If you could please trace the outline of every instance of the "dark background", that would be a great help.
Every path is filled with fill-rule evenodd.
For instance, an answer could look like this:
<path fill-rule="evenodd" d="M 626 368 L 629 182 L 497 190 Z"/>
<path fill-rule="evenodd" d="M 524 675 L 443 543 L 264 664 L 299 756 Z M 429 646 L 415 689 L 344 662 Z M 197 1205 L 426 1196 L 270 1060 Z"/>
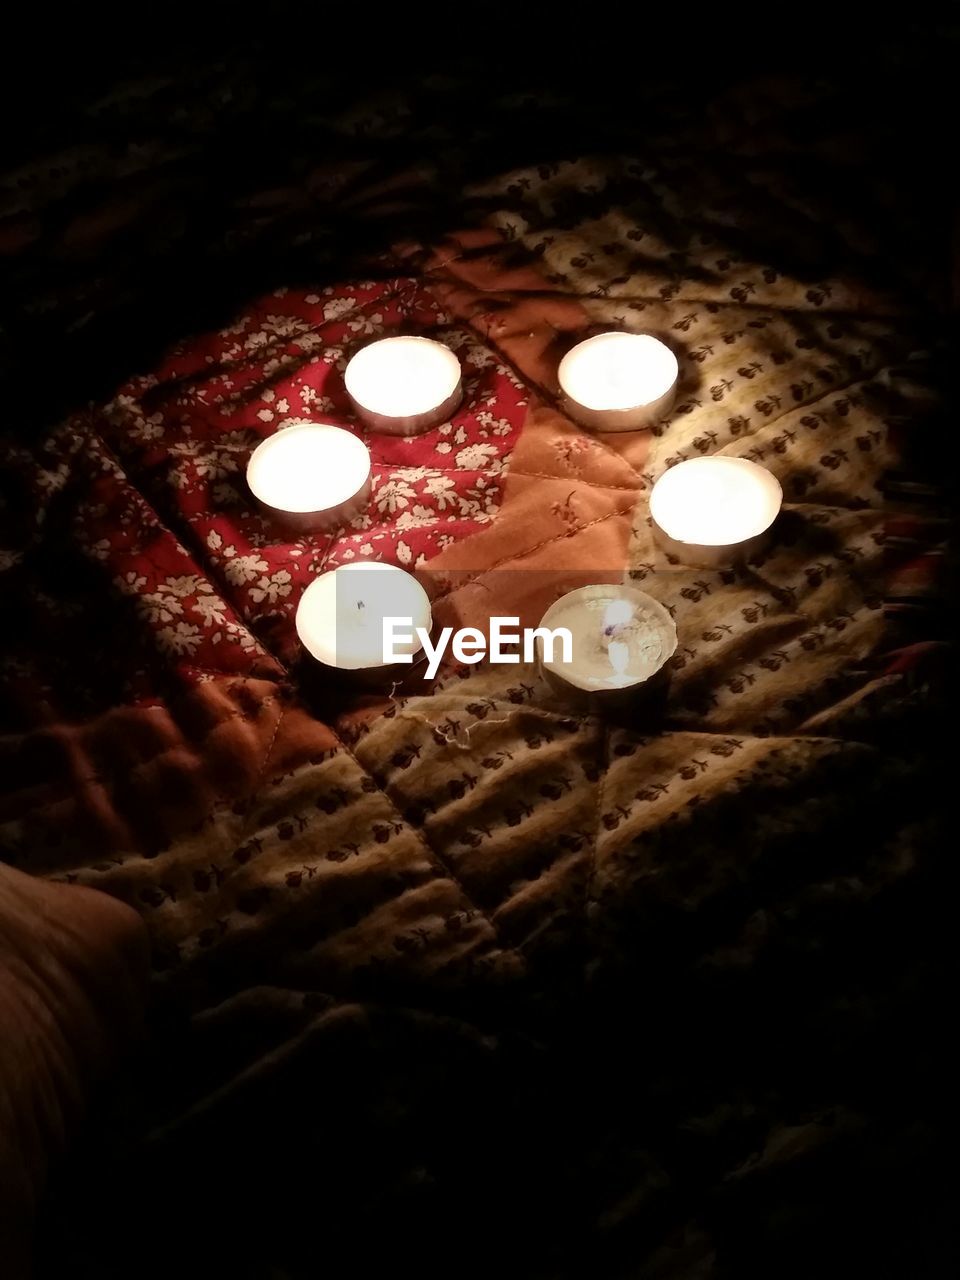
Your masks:
<path fill-rule="evenodd" d="M 714 98 L 742 84 L 787 78 L 831 89 L 828 101 L 795 125 L 800 140 L 842 126 L 857 164 L 896 170 L 919 205 L 940 210 L 940 226 L 927 248 L 949 273 L 955 167 L 957 23 L 912 6 L 894 22 L 819 4 L 798 9 L 674 15 L 645 6 L 625 13 L 465 11 L 444 18 L 376 10 L 321 15 L 278 5 L 244 21 L 234 8 L 142 7 L 124 19 L 18 13 L 0 83 L 0 174 L 7 179 L 0 214 L 0 393 L 11 417 L 36 418 L 35 385 L 42 382 L 44 418 L 110 391 L 117 381 L 187 330 L 201 330 L 265 287 L 336 274 L 336 260 L 387 247 L 401 236 L 424 237 L 483 216 L 459 194 L 465 182 L 518 165 L 591 152 L 637 153 L 664 128 L 693 129 Z M 363 190 L 402 173 L 408 198 L 379 214 Z M 349 162 L 352 178 L 331 198 L 315 171 Z M 372 101 L 381 107 L 378 125 L 358 132 L 349 121 L 354 108 Z"/>

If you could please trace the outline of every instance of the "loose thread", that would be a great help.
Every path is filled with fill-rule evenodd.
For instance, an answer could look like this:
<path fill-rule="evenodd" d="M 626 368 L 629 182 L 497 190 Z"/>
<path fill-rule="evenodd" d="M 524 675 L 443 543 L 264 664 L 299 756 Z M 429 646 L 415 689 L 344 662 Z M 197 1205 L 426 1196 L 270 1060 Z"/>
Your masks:
<path fill-rule="evenodd" d="M 393 681 L 387 695 L 388 700 L 397 710 L 397 718 L 424 725 L 435 737 L 439 737 L 445 745 L 460 751 L 469 751 L 473 745 L 471 734 L 478 726 L 483 725 L 491 727 L 508 724 L 510 720 L 509 716 L 493 720 L 485 719 L 477 719 L 455 734 L 445 732 L 441 722 L 434 721 L 419 713 L 410 711 L 408 703 L 394 695 L 401 682 Z"/>

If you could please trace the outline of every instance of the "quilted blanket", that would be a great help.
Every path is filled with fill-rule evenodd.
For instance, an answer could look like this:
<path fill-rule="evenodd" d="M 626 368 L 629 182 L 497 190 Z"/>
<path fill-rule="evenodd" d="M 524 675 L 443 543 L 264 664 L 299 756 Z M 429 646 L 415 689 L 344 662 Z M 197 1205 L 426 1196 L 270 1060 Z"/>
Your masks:
<path fill-rule="evenodd" d="M 893 183 L 862 186 L 836 161 L 835 135 L 764 134 L 764 96 L 722 101 L 697 131 L 655 138 L 645 152 L 552 160 L 477 181 L 463 193 L 461 222 L 312 284 L 295 279 L 245 305 L 218 329 L 192 336 L 41 440 L 8 439 L 1 584 L 9 616 L 4 672 L 3 857 L 38 874 L 89 883 L 137 906 L 150 928 L 156 1002 L 149 1046 L 104 1109 L 56 1205 L 52 1275 L 65 1256 L 99 1275 L 340 1276 L 382 1267 L 431 1275 L 712 1277 L 923 1274 L 937 1120 L 925 1097 L 935 1056 L 924 1015 L 935 963 L 935 782 L 927 733 L 938 647 L 919 607 L 935 579 L 940 514 L 911 468 L 939 423 L 937 304 L 915 259 L 880 256 L 922 230 L 901 220 Z M 669 607 L 681 637 L 662 723 L 617 723 L 567 707 L 532 666 L 447 666 L 427 691 L 408 684 L 383 697 L 306 688 L 293 620 L 302 589 L 323 569 L 367 558 L 397 563 L 430 579 L 438 618 L 467 625 L 498 611 L 535 626 L 558 584 L 627 575 Z M 712 453 L 759 460 L 781 480 L 786 503 L 770 553 L 749 568 L 701 572 L 666 563 L 652 544 L 647 501 L 653 482 L 676 461 Z M 251 448 L 278 427 L 320 419 L 363 434 L 374 458 L 369 510 L 333 534 L 291 540 L 253 508 L 242 477 Z M 558 410 L 556 363 L 574 340 L 607 325 L 657 333 L 679 354 L 682 379 L 675 412 L 652 432 L 600 437 L 582 431 Z M 463 361 L 466 399 L 451 421 L 415 439 L 366 434 L 350 413 L 341 374 L 358 342 L 410 329 L 442 339 Z"/>

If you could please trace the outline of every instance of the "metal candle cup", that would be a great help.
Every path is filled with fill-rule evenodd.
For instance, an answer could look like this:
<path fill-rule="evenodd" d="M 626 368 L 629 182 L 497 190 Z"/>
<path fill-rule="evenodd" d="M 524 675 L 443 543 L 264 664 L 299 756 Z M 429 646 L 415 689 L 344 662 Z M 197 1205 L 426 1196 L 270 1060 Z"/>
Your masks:
<path fill-rule="evenodd" d="M 759 553 L 767 543 L 782 504 L 782 489 L 778 480 L 765 468 L 743 458 L 719 456 L 687 460 L 669 469 L 656 483 L 650 497 L 651 522 L 657 543 L 670 556 L 691 567 L 718 568 L 745 561 Z"/>
<path fill-rule="evenodd" d="M 395 566 L 372 560 L 342 566 L 321 575 L 308 585 L 299 602 L 296 615 L 296 629 L 302 645 L 311 658 L 354 683 L 378 684 L 394 674 L 400 676 L 410 671 L 410 664 L 383 662 L 383 619 L 387 617 L 410 618 L 413 638 L 408 650 L 415 662 L 421 649 L 415 630 L 419 626 L 429 633 L 432 623 L 432 612 L 426 591 L 412 575 Z"/>
<path fill-rule="evenodd" d="M 362 440 L 344 429 L 328 424 L 302 424 L 280 430 L 263 441 L 252 453 L 246 472 L 247 483 L 259 506 L 277 522 L 298 533 L 330 530 L 346 524 L 365 509 L 369 497 L 371 468 L 369 452 Z"/>
<path fill-rule="evenodd" d="M 568 628 L 572 638 L 572 661 L 559 660 L 555 649 L 552 659 L 546 659 L 542 640 L 538 638 L 540 668 L 547 683 L 567 700 L 588 710 L 623 709 L 653 701 L 665 688 L 669 678 L 668 664 L 677 647 L 677 630 L 669 613 L 658 600 L 628 585 L 598 584 L 578 588 L 560 597 L 545 613 L 539 625 L 544 628 Z"/>
<path fill-rule="evenodd" d="M 564 411 L 581 425 L 598 432 L 622 432 L 649 428 L 668 415 L 674 403 L 679 369 L 677 358 L 671 349 L 652 335 L 621 332 L 597 334 L 580 343 L 565 355 L 559 366 L 558 375 Z"/>
<path fill-rule="evenodd" d="M 463 396 L 460 362 L 447 346 L 427 338 L 412 336 L 397 336 L 377 341 L 358 351 L 347 365 L 344 376 L 346 390 L 357 416 L 371 429 L 380 433 L 406 436 L 422 433 L 448 420 L 460 405 Z"/>

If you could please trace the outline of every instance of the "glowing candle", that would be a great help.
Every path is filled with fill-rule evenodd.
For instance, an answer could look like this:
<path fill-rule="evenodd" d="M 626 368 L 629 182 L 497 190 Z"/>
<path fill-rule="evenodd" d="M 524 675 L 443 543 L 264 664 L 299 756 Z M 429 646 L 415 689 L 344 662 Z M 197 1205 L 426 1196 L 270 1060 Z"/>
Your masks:
<path fill-rule="evenodd" d="M 346 523 L 366 507 L 370 488 L 370 454 L 363 441 L 344 429 L 324 424 L 302 424 L 280 430 L 263 441 L 251 454 L 246 473 L 249 488 L 263 509 L 287 527 L 302 532 L 333 528 Z"/>
<path fill-rule="evenodd" d="M 432 622 L 430 603 L 424 588 L 412 575 L 397 567 L 379 562 L 366 561 L 339 567 L 316 578 L 303 593 L 296 614 L 297 633 L 306 651 L 321 664 L 344 671 L 384 671 L 389 665 L 383 659 L 385 617 L 410 619 L 411 644 L 395 644 L 396 652 L 418 653 L 421 648 L 414 629 L 420 627 L 429 632 Z"/>
<path fill-rule="evenodd" d="M 613 640 L 609 642 L 607 652 L 611 667 L 615 676 L 622 677 L 626 674 L 630 654 L 629 647 L 625 642 Z"/>
<path fill-rule="evenodd" d="M 572 661 L 564 662 L 558 649 L 548 661 L 540 643 L 540 666 L 546 680 L 559 692 L 577 702 L 601 706 L 623 702 L 657 683 L 677 647 L 677 630 L 667 610 L 654 598 L 629 586 L 597 584 L 583 587 L 564 594 L 547 610 L 539 626 L 546 628 L 566 627 L 572 637 Z"/>
<path fill-rule="evenodd" d="M 723 456 L 690 459 L 667 470 L 655 484 L 650 499 L 650 510 L 655 536 L 665 550 L 683 563 L 698 567 L 714 567 L 746 559 L 761 549 L 781 508 L 783 492 L 779 482 L 768 470 L 746 459 Z"/>
<path fill-rule="evenodd" d="M 462 400 L 461 366 L 456 355 L 445 345 L 423 337 L 399 336 L 376 341 L 356 353 L 347 365 L 344 377 L 347 392 L 356 413 L 372 429 L 386 434 L 411 435 L 426 431 L 448 420 Z"/>
<path fill-rule="evenodd" d="M 594 336 L 580 343 L 565 355 L 559 366 L 558 375 L 565 411 L 581 425 L 599 431 L 629 431 L 650 427 L 669 413 L 674 401 L 679 368 L 677 358 L 671 349 L 652 335 L 621 332 L 610 332 Z"/>

